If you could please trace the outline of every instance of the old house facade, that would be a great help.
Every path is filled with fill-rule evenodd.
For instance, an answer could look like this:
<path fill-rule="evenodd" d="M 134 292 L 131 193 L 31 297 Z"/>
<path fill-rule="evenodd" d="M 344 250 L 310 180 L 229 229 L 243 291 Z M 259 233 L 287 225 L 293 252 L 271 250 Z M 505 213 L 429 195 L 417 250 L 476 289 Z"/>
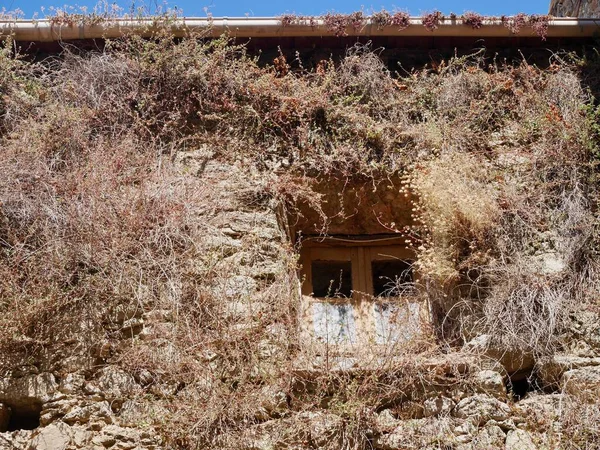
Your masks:
<path fill-rule="evenodd" d="M 0 288 L 3 335 L 0 346 L 0 449 L 320 448 L 371 449 L 429 448 L 476 449 L 593 448 L 597 439 L 600 345 L 598 333 L 596 235 L 597 84 L 592 55 L 597 23 L 587 18 L 444 16 L 407 17 L 382 11 L 369 17 L 333 15 L 323 17 L 104 19 L 62 16 L 40 21 L 5 20 L 0 29 L 9 44 L 2 60 L 0 146 L 5 181 L 0 181 Z M 14 58 L 13 48 L 21 48 L 23 58 Z"/>

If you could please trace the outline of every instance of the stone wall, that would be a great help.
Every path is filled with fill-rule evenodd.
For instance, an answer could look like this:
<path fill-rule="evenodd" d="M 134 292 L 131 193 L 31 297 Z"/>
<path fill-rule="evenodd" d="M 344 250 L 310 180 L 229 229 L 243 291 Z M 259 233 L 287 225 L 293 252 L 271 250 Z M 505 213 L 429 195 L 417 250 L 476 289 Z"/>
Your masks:
<path fill-rule="evenodd" d="M 313 449 L 370 448 L 381 450 L 412 448 L 495 449 L 520 450 L 555 448 L 561 427 L 584 409 L 590 414 L 600 393 L 600 352 L 597 314 L 590 311 L 575 319 L 564 354 L 543 361 L 513 349 L 496 348 L 488 336 L 478 336 L 461 349 L 442 358 L 409 358 L 411 364 L 380 366 L 376 375 L 354 369 L 352 383 L 364 376 L 366 386 L 390 377 L 407 378 L 403 385 L 378 404 L 368 404 L 353 416 L 334 402 L 336 390 L 343 390 L 344 367 L 337 367 L 321 403 L 307 411 L 301 398 L 311 392 L 310 382 L 325 370 L 313 361 L 299 370 L 293 361 L 303 349 L 292 350 L 289 324 L 270 323 L 260 317 L 276 316 L 279 307 L 292 308 L 295 280 L 286 279 L 295 253 L 281 228 L 276 206 L 253 196 L 261 187 L 262 180 L 235 164 L 215 162 L 210 151 L 204 149 L 178 155 L 184 173 L 214 187 L 196 212 L 202 233 L 198 243 L 198 265 L 195 277 L 218 269 L 222 275 L 209 286 L 222 301 L 223 336 L 229 340 L 241 333 L 260 337 L 258 357 L 249 371 L 258 373 L 272 371 L 272 375 L 261 375 L 254 419 L 245 421 L 237 440 L 227 436 L 213 447 L 257 450 L 278 448 Z M 126 362 L 128 352 L 136 352 L 163 362 L 166 369 L 184 359 L 176 345 L 177 306 L 166 303 L 115 316 L 109 326 L 122 331 L 120 341 L 102 343 L 94 349 L 93 364 L 50 364 L 39 360 L 5 373 L 0 380 L 0 450 L 157 449 L 173 448 L 173 443 L 166 443 L 159 426 L 174 412 L 167 406 L 177 399 L 197 401 L 200 392 L 223 389 L 220 379 L 206 379 L 206 385 L 179 383 L 158 370 L 146 370 L 141 362 L 134 371 Z M 199 365 L 215 367 L 219 372 L 220 356 L 207 348 L 197 348 Z M 385 200 L 386 189 L 362 193 L 359 197 Z M 280 287 L 292 285 L 287 298 L 282 298 Z M 318 222 L 306 210 L 302 220 Z M 519 372 L 530 378 L 529 382 L 513 375 Z M 392 196 L 386 204 L 391 209 L 397 200 Z M 391 211 L 383 220 L 398 220 Z M 288 385 L 279 382 L 287 371 Z M 528 385 L 525 389 L 515 387 L 517 382 Z M 378 213 L 386 215 L 381 203 Z M 206 405 L 198 403 L 199 413 Z"/>
<path fill-rule="evenodd" d="M 182 354 L 181 336 L 186 333 L 181 312 L 181 299 L 175 299 L 166 292 L 164 302 L 157 304 L 132 303 L 117 310 L 98 311 L 106 317 L 106 339 L 89 348 L 82 342 L 77 342 L 59 355 L 49 349 L 47 357 L 32 357 L 27 364 L 0 372 L 0 450 L 133 449 L 155 450 L 172 447 L 173 443 L 165 443 L 154 425 L 168 421 L 166 405 L 170 404 L 185 384 L 170 369 L 188 358 L 198 366 L 218 365 L 220 357 L 207 347 L 195 349 L 196 357 Z M 197 225 L 197 264 L 187 269 L 208 294 L 219 301 L 214 311 L 223 325 L 222 336 L 232 340 L 240 335 L 251 334 L 262 340 L 257 343 L 261 353 L 255 366 L 256 370 L 266 370 L 266 359 L 273 365 L 277 364 L 277 356 L 287 344 L 285 330 L 272 326 L 261 335 L 255 332 L 258 318 L 276 310 L 269 302 L 276 300 L 270 292 L 276 283 L 289 285 L 286 279 L 290 252 L 280 229 L 275 209 L 253 198 L 253 192 L 261 186 L 254 177 L 234 164 L 221 163 L 213 159 L 210 150 L 199 150 L 179 153 L 177 162 L 183 177 L 197 178 L 199 187 L 210 186 L 200 203 L 193 207 Z M 196 400 L 200 396 L 201 386 L 189 388 Z"/>
<path fill-rule="evenodd" d="M 592 18 L 596 18 L 600 17 L 600 2 L 597 0 L 552 0 L 549 14 L 558 17 L 571 17 Z"/>

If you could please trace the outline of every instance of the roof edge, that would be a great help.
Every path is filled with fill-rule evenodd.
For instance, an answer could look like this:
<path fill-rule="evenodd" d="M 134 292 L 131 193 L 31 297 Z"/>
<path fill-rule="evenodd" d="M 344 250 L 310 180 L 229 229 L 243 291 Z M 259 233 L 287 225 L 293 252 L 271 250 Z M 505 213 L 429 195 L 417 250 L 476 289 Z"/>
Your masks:
<path fill-rule="evenodd" d="M 201 33 L 207 37 L 216 37 L 227 34 L 233 37 L 315 37 L 336 36 L 336 33 L 328 28 L 323 19 L 315 19 L 312 24 L 302 23 L 283 25 L 280 19 L 272 17 L 259 18 L 251 17 L 195 18 L 191 17 L 165 20 L 147 19 L 109 19 L 96 22 L 71 24 L 59 23 L 54 19 L 0 21 L 0 38 L 12 36 L 18 41 L 46 42 L 83 39 L 116 38 L 129 34 L 137 34 L 148 38 L 161 29 L 167 29 L 176 37 L 183 37 L 193 32 Z M 484 20 L 480 28 L 474 28 L 459 19 L 446 19 L 433 30 L 426 29 L 421 17 L 411 17 L 409 26 L 403 29 L 392 26 L 377 27 L 369 18 L 360 29 L 346 28 L 345 36 L 416 36 L 463 37 L 532 37 L 537 36 L 531 26 L 523 26 L 519 32 L 515 34 L 498 19 Z M 546 37 L 582 38 L 600 35 L 600 19 L 570 18 L 552 18 L 548 23 Z"/>

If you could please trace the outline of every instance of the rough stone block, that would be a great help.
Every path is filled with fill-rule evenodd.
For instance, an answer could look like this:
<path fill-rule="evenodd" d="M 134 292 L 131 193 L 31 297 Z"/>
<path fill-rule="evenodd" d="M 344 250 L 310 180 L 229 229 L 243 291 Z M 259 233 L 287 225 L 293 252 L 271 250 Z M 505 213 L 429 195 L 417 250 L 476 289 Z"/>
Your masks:
<path fill-rule="evenodd" d="M 564 373 L 570 370 L 593 366 L 600 366 L 600 357 L 594 358 L 588 358 L 569 355 L 556 355 L 546 360 L 542 361 L 538 364 L 538 375 L 544 386 L 545 387 L 555 387 L 559 385 L 560 380 Z"/>
<path fill-rule="evenodd" d="M 530 435 L 527 431 L 519 429 L 508 431 L 506 439 L 505 446 L 505 450 L 537 450 L 537 447 L 534 443 Z"/>
<path fill-rule="evenodd" d="M 564 392 L 574 395 L 576 395 L 580 398 L 590 401 L 597 401 L 600 396 L 600 366 L 596 366 L 594 367 L 587 367 L 568 371 L 562 376 L 561 384 Z"/>
<path fill-rule="evenodd" d="M 443 415 L 449 415 L 454 407 L 455 403 L 452 399 L 445 397 L 436 397 L 434 398 L 430 398 L 424 401 L 424 416 L 427 417 Z"/>
<path fill-rule="evenodd" d="M 71 432 L 69 426 L 61 422 L 57 422 L 49 425 L 49 426 L 41 428 L 32 440 L 28 450 L 66 450 L 71 442 Z"/>
<path fill-rule="evenodd" d="M 464 352 L 482 357 L 490 358 L 496 361 L 509 373 L 531 369 L 534 367 L 535 361 L 532 354 L 526 351 L 519 349 L 509 349 L 503 348 L 493 342 L 492 336 L 487 335 L 480 335 L 467 343 L 463 348 Z"/>
<path fill-rule="evenodd" d="M 507 394 L 503 376 L 498 372 L 490 370 L 483 370 L 478 372 L 474 376 L 474 381 L 477 392 L 487 394 L 499 398 L 505 398 Z"/>
<path fill-rule="evenodd" d="M 508 419 L 510 415 L 510 407 L 506 404 L 494 398 L 484 394 L 479 394 L 474 396 L 465 398 L 458 403 L 453 414 L 457 417 L 470 420 L 477 425 L 482 425 L 490 420 L 502 421 Z"/>
<path fill-rule="evenodd" d="M 59 386 L 55 379 L 54 375 L 50 373 L 41 373 L 41 374 L 25 376 L 20 378 L 5 378 L 0 380 L 0 402 L 10 405 L 14 409 L 18 409 L 21 413 L 38 412 L 42 404 L 58 399 L 64 396 L 58 390 Z"/>

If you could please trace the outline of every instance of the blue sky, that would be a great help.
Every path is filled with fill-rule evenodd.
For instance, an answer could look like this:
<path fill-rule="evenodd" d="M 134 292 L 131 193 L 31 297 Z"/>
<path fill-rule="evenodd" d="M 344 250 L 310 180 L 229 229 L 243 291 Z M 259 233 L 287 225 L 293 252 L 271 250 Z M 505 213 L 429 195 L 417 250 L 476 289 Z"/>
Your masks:
<path fill-rule="evenodd" d="M 393 3 L 385 1 L 370 2 L 350 0 L 330 0 L 326 1 L 308 0 L 266 1 L 216 0 L 169 0 L 166 6 L 177 7 L 187 16 L 204 16 L 207 8 L 215 17 L 224 16 L 276 16 L 286 12 L 309 15 L 318 15 L 331 11 L 346 13 L 362 9 L 366 12 L 383 8 L 389 10 L 398 9 L 408 11 L 413 15 L 419 15 L 423 12 L 438 9 L 445 13 L 454 12 L 458 14 L 468 11 L 474 11 L 486 15 L 514 14 L 518 12 L 544 14 L 548 12 L 550 0 L 506 0 L 499 2 L 494 1 L 454 0 L 402 0 Z M 90 9 L 97 4 L 97 0 L 79 0 L 71 2 L 56 0 L 0 0 L 0 9 L 12 10 L 19 9 L 25 13 L 25 18 L 31 18 L 36 11 L 42 17 L 50 12 L 50 7 L 84 6 Z M 152 12 L 165 3 L 161 0 L 109 0 L 108 4 L 116 3 L 128 11 L 132 3 L 137 7 L 142 5 Z"/>

